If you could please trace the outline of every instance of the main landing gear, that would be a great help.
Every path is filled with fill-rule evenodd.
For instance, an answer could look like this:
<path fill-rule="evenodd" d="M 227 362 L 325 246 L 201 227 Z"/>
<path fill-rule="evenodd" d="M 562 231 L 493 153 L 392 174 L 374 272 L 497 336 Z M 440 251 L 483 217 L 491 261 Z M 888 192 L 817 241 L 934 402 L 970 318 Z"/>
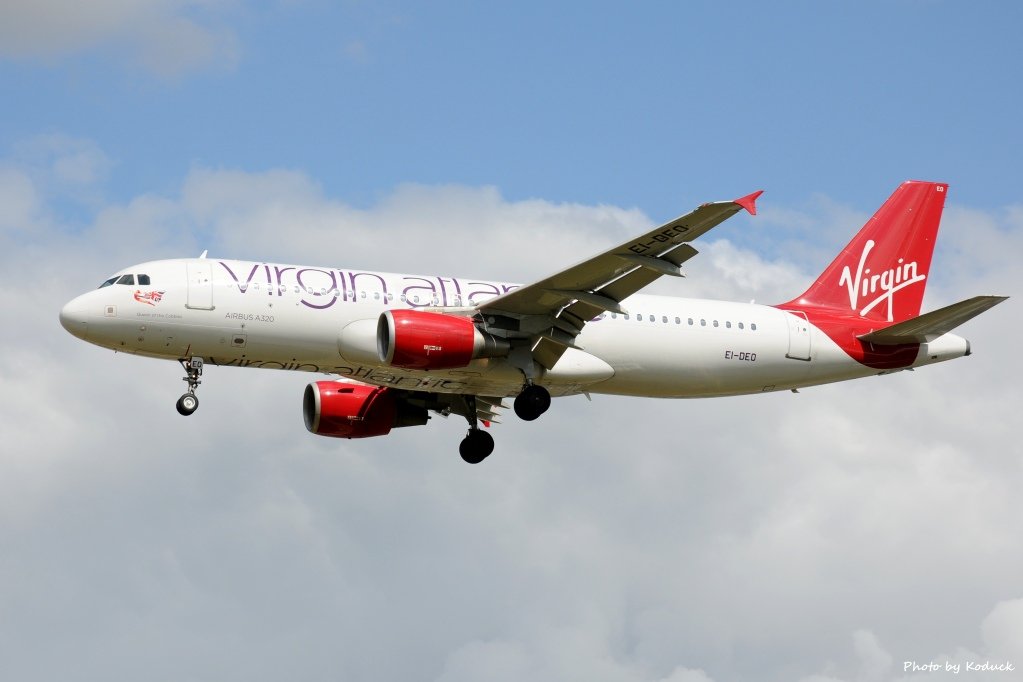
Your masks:
<path fill-rule="evenodd" d="M 493 452 L 495 445 L 493 437 L 486 431 L 480 429 L 477 425 L 473 425 L 469 430 L 459 446 L 459 452 L 462 458 L 466 463 L 473 464 L 477 464 L 481 462 Z"/>
<path fill-rule="evenodd" d="M 182 380 L 186 381 L 188 385 L 188 391 L 179 398 L 176 404 L 176 408 L 179 413 L 184 416 L 188 416 L 195 412 L 198 407 L 199 402 L 195 392 L 200 383 L 203 370 L 203 359 L 199 357 L 178 360 L 187 374 Z"/>
<path fill-rule="evenodd" d="M 495 445 L 493 437 L 486 431 L 480 429 L 477 414 L 476 396 L 467 395 L 463 397 L 465 404 L 465 415 L 470 427 L 459 446 L 459 453 L 464 461 L 471 464 L 478 464 L 492 454 Z M 547 389 L 536 384 L 528 383 L 514 400 L 514 410 L 521 419 L 532 422 L 549 409 L 552 397 Z"/>
<path fill-rule="evenodd" d="M 472 395 L 463 396 L 466 408 L 465 415 L 470 427 L 466 435 L 459 445 L 459 453 L 465 462 L 471 464 L 479 464 L 494 451 L 494 439 L 488 432 L 480 429 L 478 424 L 476 397 Z"/>
<path fill-rule="evenodd" d="M 551 396 L 547 389 L 542 386 L 530 383 L 526 385 L 514 401 L 514 410 L 517 416 L 526 421 L 531 421 L 535 420 L 549 409 L 551 402 Z"/>

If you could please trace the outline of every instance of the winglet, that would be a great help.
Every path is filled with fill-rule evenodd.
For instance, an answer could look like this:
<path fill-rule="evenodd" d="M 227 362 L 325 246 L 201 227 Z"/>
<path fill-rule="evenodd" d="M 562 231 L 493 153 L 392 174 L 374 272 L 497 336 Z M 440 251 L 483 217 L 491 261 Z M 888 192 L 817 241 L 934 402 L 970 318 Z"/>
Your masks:
<path fill-rule="evenodd" d="M 745 209 L 752 215 L 756 215 L 756 201 L 764 191 L 759 189 L 758 191 L 734 200 L 733 202 Z"/>

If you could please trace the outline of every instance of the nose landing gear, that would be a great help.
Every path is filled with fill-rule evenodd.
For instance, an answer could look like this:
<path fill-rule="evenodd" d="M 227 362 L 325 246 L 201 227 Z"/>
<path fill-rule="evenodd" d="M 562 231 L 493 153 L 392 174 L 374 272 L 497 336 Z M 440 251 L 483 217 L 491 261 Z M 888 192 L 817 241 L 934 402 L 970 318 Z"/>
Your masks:
<path fill-rule="evenodd" d="M 195 412 L 198 407 L 199 402 L 195 392 L 200 383 L 203 370 L 203 359 L 200 357 L 193 357 L 178 360 L 187 374 L 182 380 L 186 381 L 188 385 L 188 391 L 177 400 L 176 407 L 178 413 L 184 416 L 188 416 Z"/>

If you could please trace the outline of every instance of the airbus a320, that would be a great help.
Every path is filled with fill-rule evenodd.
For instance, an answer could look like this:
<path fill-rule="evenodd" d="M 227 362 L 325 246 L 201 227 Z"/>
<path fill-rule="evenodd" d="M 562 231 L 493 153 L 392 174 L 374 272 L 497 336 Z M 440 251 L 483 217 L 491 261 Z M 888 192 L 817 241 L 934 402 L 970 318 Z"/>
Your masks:
<path fill-rule="evenodd" d="M 308 383 L 301 403 L 306 428 L 316 435 L 345 438 L 383 437 L 396 427 L 425 425 L 432 413 L 465 417 L 469 428 L 458 449 L 465 462 L 479 463 L 493 452 L 494 441 L 488 430 L 510 398 L 519 418 L 534 421 L 549 409 L 552 396 L 604 394 L 666 398 L 712 397 L 789 390 L 914 368 L 969 355 L 970 343 L 950 331 L 1006 298 L 980 295 L 925 314 L 920 311 L 948 185 L 935 182 L 903 182 L 804 294 L 776 306 L 638 294 L 661 276 L 682 276 L 681 266 L 698 253 L 692 244 L 715 226 L 744 209 L 755 216 L 759 191 L 735 200 L 711 203 L 537 282 L 522 286 L 460 277 L 398 274 L 198 257 L 148 262 L 122 269 L 94 289 L 73 299 L 60 310 L 60 323 L 75 337 L 114 351 L 179 361 L 188 389 L 177 401 L 177 412 L 190 416 L 198 407 L 197 389 L 206 365 L 270 368 L 325 373 L 337 378 Z"/>

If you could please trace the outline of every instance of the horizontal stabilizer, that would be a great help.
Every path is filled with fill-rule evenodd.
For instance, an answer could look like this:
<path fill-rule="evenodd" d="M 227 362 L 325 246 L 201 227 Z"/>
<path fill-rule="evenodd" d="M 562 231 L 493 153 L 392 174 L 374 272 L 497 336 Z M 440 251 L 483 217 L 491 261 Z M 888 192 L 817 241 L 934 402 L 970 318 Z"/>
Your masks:
<path fill-rule="evenodd" d="M 957 327 L 1008 298 L 1000 296 L 977 296 L 864 335 L 858 336 L 860 340 L 878 345 L 892 345 L 929 342 L 951 331 Z"/>

